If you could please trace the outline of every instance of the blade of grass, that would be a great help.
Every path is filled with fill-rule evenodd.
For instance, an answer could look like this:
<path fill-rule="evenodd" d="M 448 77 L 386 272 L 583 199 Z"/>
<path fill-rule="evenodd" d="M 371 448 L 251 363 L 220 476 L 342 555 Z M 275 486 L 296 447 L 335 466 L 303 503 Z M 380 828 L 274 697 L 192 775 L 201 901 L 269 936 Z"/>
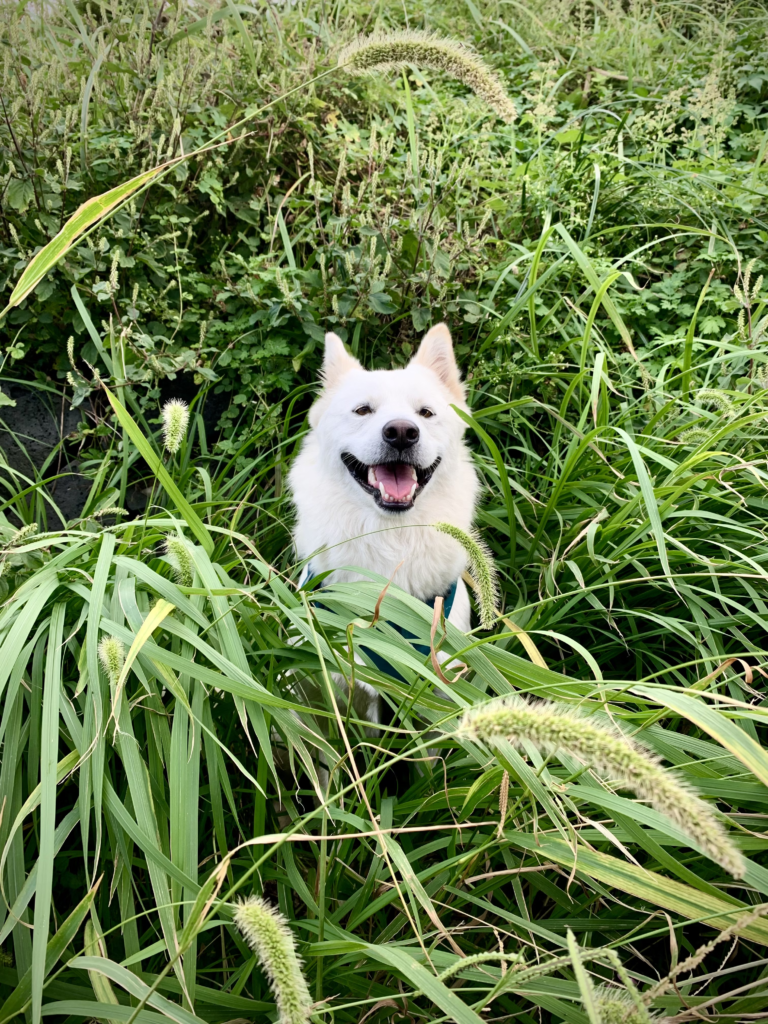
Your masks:
<path fill-rule="evenodd" d="M 61 925 L 55 934 L 46 945 L 43 969 L 43 979 L 47 976 L 64 953 L 67 947 L 72 943 L 94 900 L 101 881 L 100 878 Z M 0 1008 L 0 1024 L 6 1024 L 18 1015 L 23 1013 L 29 1006 L 33 996 L 33 967 L 18 981 L 16 988 Z"/>
<path fill-rule="evenodd" d="M 213 551 L 214 544 L 209 532 L 171 477 L 162 461 L 158 456 L 127 409 L 108 388 L 103 388 L 118 420 L 130 437 L 132 441 L 184 518 L 191 531 L 209 554 Z"/>
<path fill-rule="evenodd" d="M 568 929 L 566 934 L 569 953 L 581 996 L 581 999 L 588 1017 L 590 1024 L 602 1024 L 602 1019 L 596 1001 L 594 989 L 589 975 L 582 960 L 580 950 L 572 931 Z"/>
<path fill-rule="evenodd" d="M 59 704 L 61 689 L 62 642 L 66 605 L 59 601 L 53 608 L 49 632 L 44 684 L 41 741 L 40 786 L 40 851 L 38 859 L 38 876 L 35 899 L 31 978 L 32 1024 L 40 1024 L 44 981 L 47 964 L 48 935 L 53 889 L 53 870 L 55 839 L 57 756 L 59 741 Z"/>

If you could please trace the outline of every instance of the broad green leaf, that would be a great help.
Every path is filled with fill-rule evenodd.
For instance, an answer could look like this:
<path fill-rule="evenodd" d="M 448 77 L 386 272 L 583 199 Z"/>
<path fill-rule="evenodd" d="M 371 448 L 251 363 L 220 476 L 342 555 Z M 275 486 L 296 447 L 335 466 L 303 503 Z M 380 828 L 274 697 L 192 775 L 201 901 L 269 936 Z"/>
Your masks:
<path fill-rule="evenodd" d="M 0 858 L 0 874 L 4 868 L 10 842 L 15 833 L 21 826 L 25 818 L 40 805 L 41 795 L 41 784 L 38 784 L 31 793 L 18 812 L 10 831 L 8 840 Z M 56 780 L 57 784 L 71 772 L 77 764 L 79 757 L 77 751 L 71 751 L 56 765 Z"/>
<path fill-rule="evenodd" d="M 704 698 L 693 698 L 679 692 L 662 687 L 638 685 L 632 687 L 633 691 L 672 710 L 694 723 L 741 761 L 764 785 L 768 787 L 768 755 L 764 748 L 725 715 L 712 708 Z"/>
<path fill-rule="evenodd" d="M 601 292 L 601 283 L 595 270 L 590 260 L 571 236 L 563 224 L 559 223 L 553 226 L 563 239 L 571 254 L 584 273 L 596 294 Z M 602 305 L 618 331 L 629 351 L 634 355 L 635 352 L 630 333 L 625 324 L 615 305 L 608 295 L 606 286 L 602 291 Z"/>
<path fill-rule="evenodd" d="M 24 300 L 77 242 L 80 237 L 106 215 L 128 199 L 140 188 L 153 180 L 176 161 L 171 161 L 157 166 L 102 194 L 83 203 L 52 240 L 36 254 L 25 269 L 13 290 L 7 305 L 0 313 L 0 319 L 12 308 Z"/>
<path fill-rule="evenodd" d="M 44 685 L 41 742 L 40 785 L 40 852 L 38 860 L 38 877 L 35 898 L 31 978 L 32 1014 L 33 1024 L 39 1024 L 42 1004 L 43 984 L 47 969 L 48 930 L 51 910 L 56 818 L 57 756 L 59 741 L 59 703 L 61 694 L 62 642 L 66 605 L 60 601 L 53 608 L 48 638 Z"/>
<path fill-rule="evenodd" d="M 67 1018 L 71 1017 L 110 1021 L 119 1021 L 123 1024 L 127 1024 L 132 1020 L 137 1024 L 167 1024 L 168 1017 L 160 1013 L 143 1010 L 138 1012 L 131 1006 L 114 1006 L 109 1003 L 92 1002 L 88 1000 L 67 999 L 48 1003 L 43 1008 L 42 1015 Z"/>
<path fill-rule="evenodd" d="M 30 590 L 23 602 L 21 592 L 16 593 L 14 603 L 18 614 L 13 624 L 0 645 L 0 697 L 1 697 L 17 658 L 23 648 L 30 633 L 35 626 L 39 615 L 44 605 L 59 584 L 55 573 L 42 573 Z M 18 611 L 20 605 L 22 611 Z"/>
<path fill-rule="evenodd" d="M 249 13 L 258 17 L 262 17 L 262 12 L 251 6 L 229 2 L 227 7 L 222 8 L 205 17 L 199 19 L 191 24 L 180 29 L 168 40 L 168 46 L 188 37 L 204 31 L 208 25 L 212 25 L 224 18 L 234 17 L 235 12 Z"/>
<path fill-rule="evenodd" d="M 23 888 L 16 898 L 5 922 L 0 931 L 0 946 L 13 929 L 31 900 L 36 888 L 38 865 L 36 861 L 26 878 Z M 79 819 L 79 810 L 76 806 L 65 817 L 56 828 L 54 839 L 54 856 L 58 853 Z"/>
<path fill-rule="evenodd" d="M 136 634 L 127 655 L 119 678 L 116 685 L 115 700 L 121 692 L 133 665 L 140 652 L 150 639 L 155 630 L 160 626 L 169 613 L 173 611 L 176 606 L 160 598 L 152 608 Z"/>
<path fill-rule="evenodd" d="M 43 973 L 44 978 L 48 974 L 61 957 L 67 947 L 74 939 L 93 902 L 101 879 L 96 884 L 86 895 L 63 923 L 45 947 L 45 955 Z M 15 990 L 0 1008 L 0 1024 L 5 1024 L 28 1007 L 32 994 L 32 979 L 33 969 L 31 968 L 19 981 Z"/>
<path fill-rule="evenodd" d="M 545 860 L 553 860 L 570 869 L 576 864 L 577 871 L 610 887 L 692 920 L 700 921 L 708 927 L 722 930 L 736 923 L 750 908 L 746 906 L 739 908 L 677 881 L 606 854 L 578 846 L 576 859 L 573 850 L 561 839 L 506 832 L 505 837 L 512 845 L 538 854 Z M 763 945 L 768 945 L 768 921 L 761 919 L 747 926 L 743 932 L 745 936 Z"/>
<path fill-rule="evenodd" d="M 421 991 L 451 1020 L 459 1024 L 481 1024 L 482 1018 L 461 999 L 453 990 L 449 988 L 404 949 L 390 944 L 375 945 L 369 944 L 366 949 L 370 957 L 393 968 L 403 975 L 413 988 Z"/>
<path fill-rule="evenodd" d="M 135 736 L 132 717 L 123 690 L 116 708 L 116 727 L 117 744 L 125 772 L 137 822 L 149 845 L 161 853 L 161 847 L 157 814 L 152 798 L 148 772 Z M 175 957 L 178 949 L 175 915 L 171 906 L 171 897 L 167 876 L 155 859 L 148 856 L 147 866 L 162 931 L 168 953 L 171 957 Z M 185 989 L 185 980 L 181 963 L 175 959 L 174 970 L 180 983 Z"/>
<path fill-rule="evenodd" d="M 623 429 L 617 427 L 617 432 L 624 440 L 630 453 L 640 488 L 647 515 L 651 525 L 651 531 L 655 539 L 661 565 L 665 573 L 671 576 L 671 572 L 661 520 L 655 492 L 649 474 L 636 443 Z M 674 586 L 673 579 L 670 584 Z"/>
<path fill-rule="evenodd" d="M 79 801 L 81 812 L 81 833 L 86 858 L 89 850 L 90 820 L 90 805 L 93 798 L 96 829 L 96 849 L 94 859 L 94 871 L 99 859 L 102 836 L 102 805 L 106 739 L 103 728 L 104 717 L 98 655 L 99 635 L 99 624 L 107 583 L 111 570 L 115 544 L 115 535 L 105 534 L 102 539 L 89 601 L 86 638 L 87 690 L 88 703 L 84 720 L 84 728 L 87 734 L 86 745 L 93 751 L 83 764 L 80 775 Z"/>
<path fill-rule="evenodd" d="M 115 792 L 108 780 L 105 780 L 105 805 L 129 838 L 138 846 L 149 860 L 183 885 L 194 886 L 194 881 L 183 873 L 159 848 L 155 837 L 151 837 L 146 834 L 130 815 Z"/>
<path fill-rule="evenodd" d="M 89 976 L 97 1002 L 119 1005 L 119 1000 L 115 994 L 108 977 L 99 971 L 89 971 Z M 87 920 L 85 925 L 84 932 L 84 951 L 86 957 L 98 957 L 103 958 L 105 954 L 100 947 L 100 938 L 91 920 Z"/>
<path fill-rule="evenodd" d="M 206 1024 L 201 1019 L 156 992 L 152 992 L 147 984 L 126 968 L 110 960 L 100 956 L 80 956 L 70 961 L 68 967 L 75 970 L 80 969 L 99 974 L 122 987 L 131 995 L 141 1000 L 146 999 L 148 1005 L 158 1010 L 177 1024 Z"/>

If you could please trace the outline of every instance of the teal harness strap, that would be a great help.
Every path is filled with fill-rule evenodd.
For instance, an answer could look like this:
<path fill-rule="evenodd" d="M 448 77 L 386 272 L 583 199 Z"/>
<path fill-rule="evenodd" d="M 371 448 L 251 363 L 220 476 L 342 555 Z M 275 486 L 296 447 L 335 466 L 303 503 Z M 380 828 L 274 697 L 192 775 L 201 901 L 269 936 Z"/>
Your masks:
<path fill-rule="evenodd" d="M 375 665 L 381 672 L 399 680 L 405 682 L 400 673 L 378 653 L 361 644 L 361 649 L 365 652 Z M 457 592 L 458 580 L 455 580 L 444 595 L 436 595 L 425 600 L 426 604 L 434 609 L 435 603 L 439 596 L 443 596 L 444 606 L 444 614 L 446 618 L 450 615 Z M 412 641 L 417 638 L 404 628 L 395 624 L 391 625 L 407 640 Z M 421 644 L 413 644 L 414 648 L 425 657 L 430 651 L 428 646 Z M 307 565 L 307 577 L 303 585 L 316 578 L 311 565 Z"/>

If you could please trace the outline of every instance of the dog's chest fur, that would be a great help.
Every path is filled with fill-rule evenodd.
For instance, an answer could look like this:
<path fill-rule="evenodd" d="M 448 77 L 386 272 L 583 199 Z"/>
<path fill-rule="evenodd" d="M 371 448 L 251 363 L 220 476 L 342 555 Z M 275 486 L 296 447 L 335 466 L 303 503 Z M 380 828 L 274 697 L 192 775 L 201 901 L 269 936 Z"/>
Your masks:
<path fill-rule="evenodd" d="M 402 589 L 423 600 L 444 594 L 461 575 L 467 559 L 459 545 L 449 537 L 434 530 L 431 524 L 447 520 L 467 531 L 471 530 L 477 486 L 474 471 L 464 452 L 457 452 L 449 465 L 444 466 L 445 476 L 437 474 L 416 506 L 405 515 L 383 514 L 373 506 L 369 509 L 361 508 L 357 494 L 348 495 L 346 480 L 338 487 L 327 488 L 328 475 L 323 468 L 324 459 L 311 437 L 298 458 L 292 475 L 294 498 L 298 514 L 295 539 L 298 556 L 311 557 L 313 574 L 334 570 L 331 581 L 345 582 L 362 578 L 351 567 L 367 569 L 395 582 Z"/>

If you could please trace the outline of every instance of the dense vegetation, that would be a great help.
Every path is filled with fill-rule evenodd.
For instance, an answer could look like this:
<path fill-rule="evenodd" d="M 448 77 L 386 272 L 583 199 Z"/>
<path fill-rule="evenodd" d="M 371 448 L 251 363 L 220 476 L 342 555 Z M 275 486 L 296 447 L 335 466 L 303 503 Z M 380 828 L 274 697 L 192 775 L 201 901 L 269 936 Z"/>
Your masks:
<path fill-rule="evenodd" d="M 768 1021 L 768 849 L 765 679 L 768 323 L 761 273 L 768 232 L 768 11 L 760 4 L 494 0 L 394 5 L 128 3 L 31 5 L 1 2 L 0 277 L 4 306 L 21 272 L 82 203 L 162 161 L 204 146 L 248 113 L 272 104 L 208 152 L 182 162 L 96 227 L 1 322 L 5 376 L 82 410 L 81 428 L 61 445 L 93 483 L 81 519 L 66 523 L 52 495 L 57 461 L 3 473 L 0 645 L 0 1020 L 196 1021 L 275 1020 L 275 1004 L 261 965 L 232 922 L 238 897 L 262 893 L 290 919 L 319 1021 L 478 1020 L 607 1024 L 626 1019 Z M 372 624 L 383 581 L 324 589 L 322 604 L 297 588 L 284 477 L 305 425 L 324 330 L 335 329 L 367 365 L 403 364 L 428 324 L 448 319 L 469 384 L 468 434 L 485 487 L 478 523 L 498 565 L 502 595 L 496 629 L 467 637 L 437 624 L 435 640 L 469 667 L 447 683 L 393 625 L 430 644 L 431 612 L 392 586 Z M 712 806 L 747 863 L 735 880 L 670 816 L 574 755 L 530 741 L 489 746 L 456 728 L 462 710 L 511 693 L 554 701 L 635 737 Z M 403 26 L 408 24 L 472 42 L 502 76 L 519 118 L 507 126 L 458 81 L 423 69 L 360 80 L 334 68 L 338 48 L 359 32 Z M 390 723 L 373 737 L 326 686 L 329 671 L 348 673 L 363 636 L 405 679 L 381 674 L 370 659 L 353 670 L 385 693 Z M 162 447 L 160 401 L 172 393 L 193 401 L 189 431 L 175 454 Z M 293 679 L 315 679 L 318 703 L 309 709 Z M 119 511 L 140 494 L 138 517 Z M 333 766 L 326 791 L 318 758 Z"/>

